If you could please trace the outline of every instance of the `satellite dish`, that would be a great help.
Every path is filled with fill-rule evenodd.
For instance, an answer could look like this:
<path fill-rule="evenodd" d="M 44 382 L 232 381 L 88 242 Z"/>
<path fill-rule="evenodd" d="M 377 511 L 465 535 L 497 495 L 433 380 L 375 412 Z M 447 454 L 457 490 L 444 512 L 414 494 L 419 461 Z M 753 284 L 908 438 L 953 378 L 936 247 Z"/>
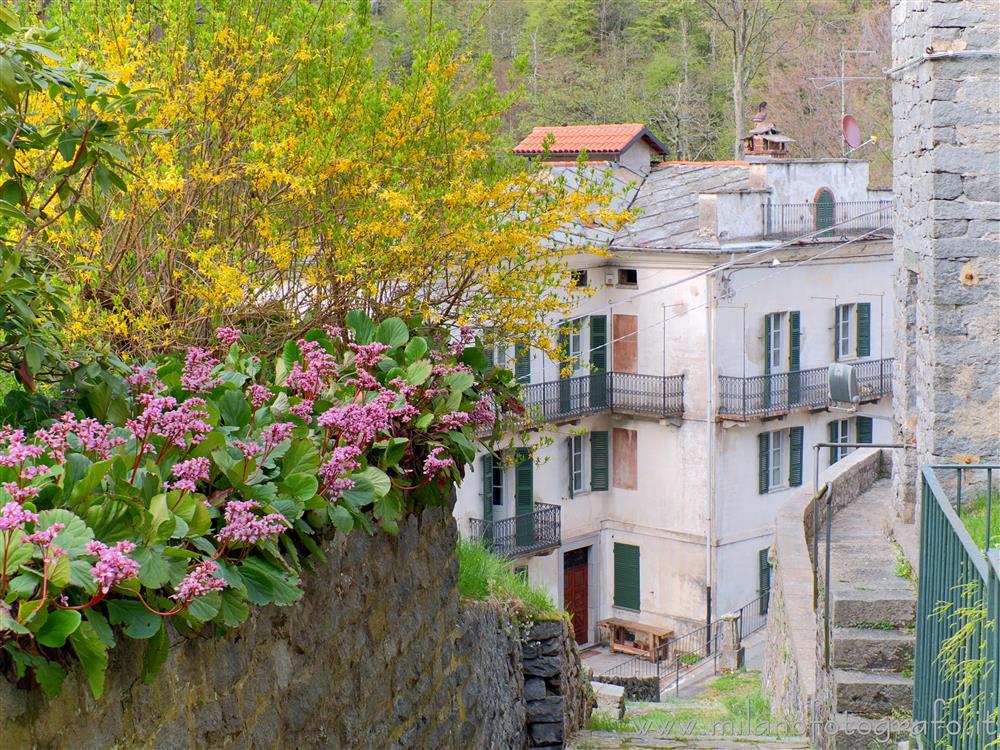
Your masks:
<path fill-rule="evenodd" d="M 831 363 L 828 372 L 829 395 L 832 402 L 857 404 L 860 400 L 860 393 L 855 370 L 851 365 L 842 363 Z"/>
<path fill-rule="evenodd" d="M 843 116 L 842 123 L 842 133 L 845 141 L 851 149 L 857 149 L 861 144 L 861 130 L 859 124 L 853 116 L 848 114 Z"/>

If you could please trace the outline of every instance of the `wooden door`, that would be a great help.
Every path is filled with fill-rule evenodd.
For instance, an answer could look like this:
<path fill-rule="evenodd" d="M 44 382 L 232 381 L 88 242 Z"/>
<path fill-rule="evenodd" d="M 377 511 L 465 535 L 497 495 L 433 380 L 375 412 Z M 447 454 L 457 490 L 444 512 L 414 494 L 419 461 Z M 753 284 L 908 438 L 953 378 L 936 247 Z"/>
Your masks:
<path fill-rule="evenodd" d="M 580 645 L 588 641 L 589 580 L 588 576 L 589 564 L 589 547 L 571 551 L 564 554 L 564 609 L 570 613 L 575 639 Z"/>

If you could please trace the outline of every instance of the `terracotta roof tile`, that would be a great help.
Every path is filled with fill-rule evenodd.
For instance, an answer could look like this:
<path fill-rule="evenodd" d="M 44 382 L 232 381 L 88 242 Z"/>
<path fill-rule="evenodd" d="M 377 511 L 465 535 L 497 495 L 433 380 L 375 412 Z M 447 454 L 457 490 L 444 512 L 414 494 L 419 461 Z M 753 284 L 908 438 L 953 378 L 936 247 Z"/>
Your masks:
<path fill-rule="evenodd" d="M 643 137 L 660 153 L 665 153 L 663 146 L 641 123 L 567 126 L 544 126 L 534 128 L 532 132 L 514 148 L 514 153 L 525 155 L 544 153 L 544 141 L 551 135 L 554 140 L 550 145 L 549 152 L 554 155 L 578 153 L 585 150 L 589 153 L 620 153 L 638 138 Z"/>

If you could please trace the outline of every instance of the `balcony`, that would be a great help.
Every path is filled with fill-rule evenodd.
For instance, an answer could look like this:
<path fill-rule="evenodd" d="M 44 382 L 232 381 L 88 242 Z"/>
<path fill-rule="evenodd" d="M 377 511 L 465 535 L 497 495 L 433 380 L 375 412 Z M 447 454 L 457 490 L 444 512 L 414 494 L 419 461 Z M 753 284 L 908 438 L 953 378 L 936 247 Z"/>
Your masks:
<path fill-rule="evenodd" d="M 522 397 L 528 421 L 537 423 L 569 419 L 604 411 L 650 416 L 659 418 L 680 417 L 683 413 L 683 375 L 661 376 L 616 372 L 585 375 L 522 386 Z"/>
<path fill-rule="evenodd" d="M 471 537 L 482 542 L 492 551 L 501 556 L 509 558 L 540 554 L 558 548 L 561 543 L 561 506 L 536 502 L 534 512 L 496 521 L 484 521 L 480 519 L 471 519 Z"/>
<path fill-rule="evenodd" d="M 821 240 L 827 238 L 863 235 L 877 231 L 881 234 L 892 234 L 892 201 L 875 200 L 834 203 L 827 205 L 819 203 L 781 204 L 766 203 L 761 206 L 763 234 L 763 239 L 791 239 L 823 229 L 828 230 L 813 239 Z"/>
<path fill-rule="evenodd" d="M 829 396 L 828 368 L 824 367 L 793 372 L 743 378 L 739 377 L 719 376 L 719 417 L 726 420 L 743 421 L 782 416 L 794 410 L 815 410 L 826 409 L 832 405 Z M 860 362 L 853 366 L 857 377 L 862 403 L 872 402 L 892 393 L 893 358 Z"/>

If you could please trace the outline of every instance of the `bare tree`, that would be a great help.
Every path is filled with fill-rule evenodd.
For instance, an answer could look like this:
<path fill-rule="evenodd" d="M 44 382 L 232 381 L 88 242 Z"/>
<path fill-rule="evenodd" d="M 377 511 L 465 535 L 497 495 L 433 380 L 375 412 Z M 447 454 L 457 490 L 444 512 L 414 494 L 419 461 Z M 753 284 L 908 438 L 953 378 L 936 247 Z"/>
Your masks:
<path fill-rule="evenodd" d="M 742 142 L 745 135 L 745 114 L 747 94 L 751 83 L 763 64 L 777 52 L 778 36 L 771 27 L 779 19 L 786 0 L 703 0 L 704 5 L 714 19 L 723 29 L 731 45 L 733 110 L 736 136 L 734 151 L 735 158 L 740 159 L 742 152 Z"/>

